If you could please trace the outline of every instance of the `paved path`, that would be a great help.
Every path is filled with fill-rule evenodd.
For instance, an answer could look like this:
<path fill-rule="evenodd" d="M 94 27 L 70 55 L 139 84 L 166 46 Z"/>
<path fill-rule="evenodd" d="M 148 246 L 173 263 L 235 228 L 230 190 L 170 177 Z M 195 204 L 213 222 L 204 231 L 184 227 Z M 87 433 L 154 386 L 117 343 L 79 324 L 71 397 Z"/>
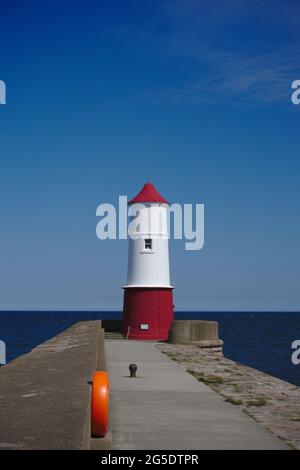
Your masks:
<path fill-rule="evenodd" d="M 168 357 L 156 350 L 152 342 L 117 340 L 105 340 L 107 362 L 111 386 L 110 395 L 113 449 L 154 449 L 158 450 L 177 449 L 289 449 L 283 442 L 267 431 L 237 407 L 227 402 L 204 384 L 198 381 Z M 138 365 L 138 379 L 129 378 L 128 365 L 133 362 Z"/>

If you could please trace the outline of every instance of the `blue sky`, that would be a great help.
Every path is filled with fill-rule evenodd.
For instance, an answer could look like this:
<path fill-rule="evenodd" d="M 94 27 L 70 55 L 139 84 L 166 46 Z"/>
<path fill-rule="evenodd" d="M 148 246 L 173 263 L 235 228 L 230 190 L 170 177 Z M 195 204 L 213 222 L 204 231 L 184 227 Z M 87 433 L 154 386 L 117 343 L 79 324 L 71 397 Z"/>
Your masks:
<path fill-rule="evenodd" d="M 300 106 L 291 105 L 291 82 L 300 78 L 300 6 L 298 1 L 146 1 L 0 1 L 0 78 L 7 84 L 7 105 L 0 105 L 0 309 L 122 309 L 121 285 L 125 282 L 127 265 L 127 241 L 101 241 L 96 238 L 96 207 L 103 202 L 116 203 L 119 195 L 134 196 L 149 177 L 163 195 L 173 203 L 205 203 L 205 248 L 198 252 L 186 252 L 182 241 L 170 243 L 171 270 L 176 309 L 212 310 L 299 310 L 300 300 L 299 144 Z"/>

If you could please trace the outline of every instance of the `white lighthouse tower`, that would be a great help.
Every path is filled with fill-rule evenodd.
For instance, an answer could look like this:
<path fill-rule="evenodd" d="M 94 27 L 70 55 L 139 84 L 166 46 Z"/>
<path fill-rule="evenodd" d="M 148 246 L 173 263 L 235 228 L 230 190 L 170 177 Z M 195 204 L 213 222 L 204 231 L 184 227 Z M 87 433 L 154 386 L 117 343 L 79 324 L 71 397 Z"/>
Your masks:
<path fill-rule="evenodd" d="M 135 217 L 135 222 L 129 232 L 129 249 L 127 282 L 124 287 L 124 301 L 122 327 L 122 334 L 130 339 L 167 340 L 173 317 L 173 288 L 170 283 L 168 236 L 167 211 L 169 203 L 162 197 L 151 183 L 146 183 L 140 192 L 128 204 L 130 205 L 129 214 Z"/>

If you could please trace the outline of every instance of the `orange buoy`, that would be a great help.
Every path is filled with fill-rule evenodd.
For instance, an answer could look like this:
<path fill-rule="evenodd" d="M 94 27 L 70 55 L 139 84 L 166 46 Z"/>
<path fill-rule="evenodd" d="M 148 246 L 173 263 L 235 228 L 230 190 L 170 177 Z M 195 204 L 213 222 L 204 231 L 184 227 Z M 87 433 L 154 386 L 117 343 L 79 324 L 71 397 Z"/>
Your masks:
<path fill-rule="evenodd" d="M 92 436 L 99 437 L 103 437 L 106 435 L 108 428 L 108 422 L 109 388 L 109 382 L 108 373 L 104 371 L 96 371 L 93 376 L 92 395 L 91 425 L 91 430 Z"/>

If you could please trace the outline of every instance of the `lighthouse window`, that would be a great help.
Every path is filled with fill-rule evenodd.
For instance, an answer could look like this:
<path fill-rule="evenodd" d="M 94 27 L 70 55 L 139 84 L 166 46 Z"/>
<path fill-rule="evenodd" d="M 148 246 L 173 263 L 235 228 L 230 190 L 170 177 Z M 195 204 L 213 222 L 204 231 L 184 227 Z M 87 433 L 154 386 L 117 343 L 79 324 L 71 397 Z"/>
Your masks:
<path fill-rule="evenodd" d="M 152 250 L 152 239 L 145 239 L 145 250 Z"/>

